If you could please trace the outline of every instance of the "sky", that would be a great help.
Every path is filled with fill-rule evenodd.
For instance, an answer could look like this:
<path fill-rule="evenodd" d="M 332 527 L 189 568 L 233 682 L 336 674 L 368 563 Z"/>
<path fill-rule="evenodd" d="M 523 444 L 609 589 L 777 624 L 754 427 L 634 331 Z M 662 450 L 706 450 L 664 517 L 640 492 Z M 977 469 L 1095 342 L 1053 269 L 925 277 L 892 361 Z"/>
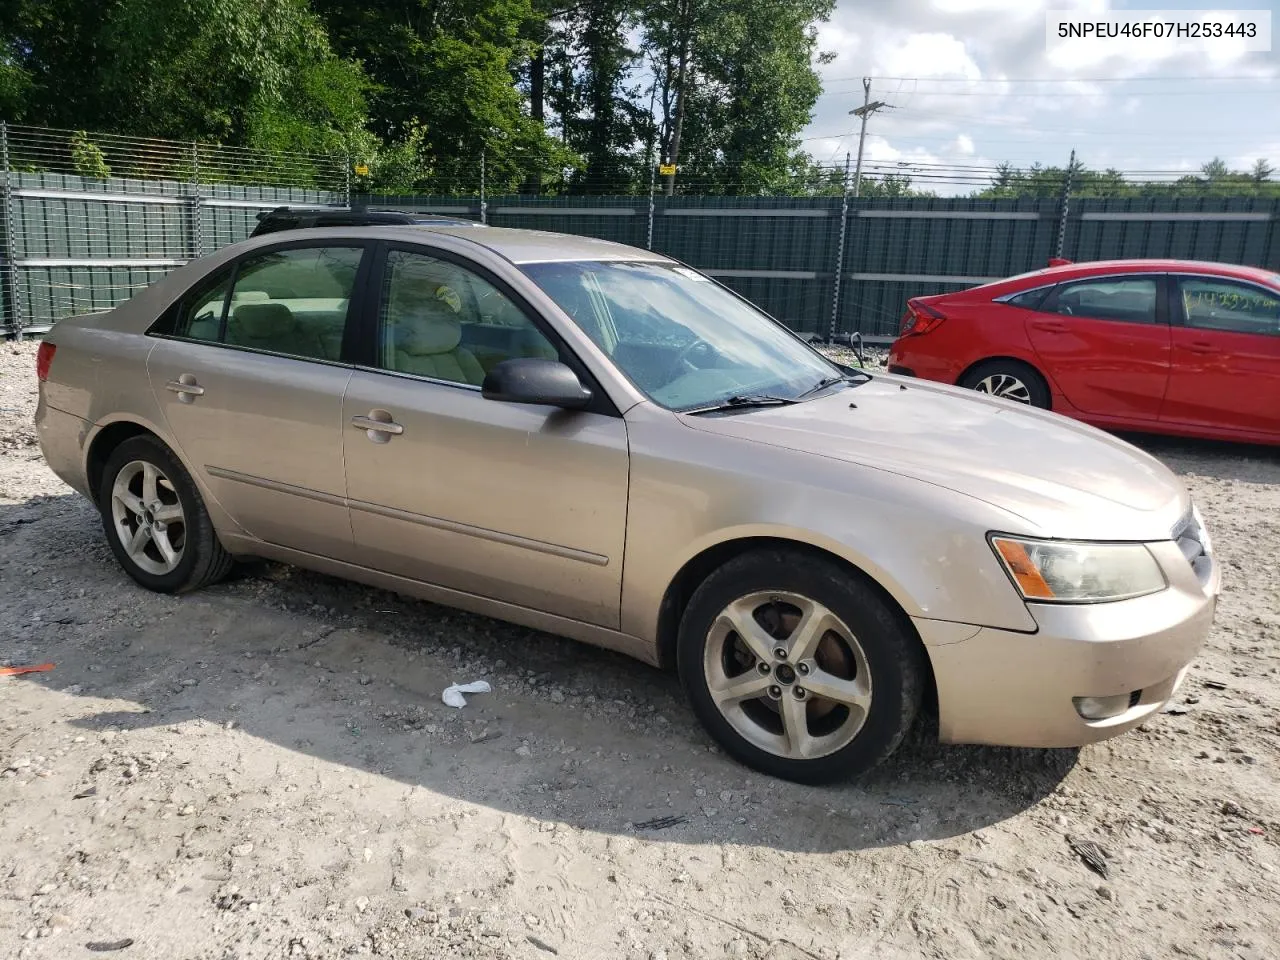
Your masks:
<path fill-rule="evenodd" d="M 1223 9 L 1272 11 L 1273 51 L 1169 49 L 1158 43 L 1131 40 L 1116 52 L 1091 45 L 1050 51 L 1046 39 L 1046 10 L 1077 10 L 1086 16 L 1108 11 L 1211 9 L 1207 0 L 1130 3 L 1099 0 L 839 0 L 831 19 L 819 27 L 819 49 L 836 53 L 833 61 L 819 67 L 824 89 L 804 138 L 804 147 L 819 163 L 843 163 L 846 151 L 856 155 L 858 120 L 847 112 L 863 103 L 862 76 L 872 76 L 871 99 L 891 104 L 868 119 L 863 173 L 896 170 L 915 174 L 914 185 L 946 195 L 969 192 L 983 185 L 955 181 L 982 178 L 982 168 L 1001 162 L 1066 166 L 1073 148 L 1086 166 L 1138 171 L 1194 171 L 1216 155 L 1241 170 L 1261 158 L 1280 168 L 1280 0 L 1228 0 Z"/>

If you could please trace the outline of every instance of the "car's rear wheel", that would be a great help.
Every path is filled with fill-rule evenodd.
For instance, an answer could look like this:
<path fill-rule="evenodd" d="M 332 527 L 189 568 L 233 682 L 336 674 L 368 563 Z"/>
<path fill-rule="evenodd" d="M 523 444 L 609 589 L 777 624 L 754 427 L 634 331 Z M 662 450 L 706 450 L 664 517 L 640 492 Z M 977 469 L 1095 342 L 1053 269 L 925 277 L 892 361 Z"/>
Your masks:
<path fill-rule="evenodd" d="M 833 563 L 801 552 L 774 550 L 749 553 L 733 560 L 710 575 L 694 593 L 681 621 L 677 654 L 681 677 L 698 718 L 724 749 L 741 762 L 769 774 L 801 782 L 820 783 L 855 776 L 875 766 L 895 749 L 911 726 L 920 705 L 925 667 L 920 643 L 903 624 L 900 616 L 867 581 Z"/>
<path fill-rule="evenodd" d="M 959 385 L 969 389 L 1048 410 L 1051 405 L 1051 395 L 1044 377 L 1030 365 L 1014 360 L 1001 360 L 981 362 L 962 377 Z"/>
<path fill-rule="evenodd" d="M 219 542 L 201 497 L 185 468 L 167 447 L 154 437 L 138 436 L 125 441 L 111 453 L 104 468 L 99 490 L 99 506 L 108 542 L 119 563 L 133 579 L 146 588 L 159 592 L 172 593 L 194 590 L 223 578 L 231 568 L 233 560 Z"/>

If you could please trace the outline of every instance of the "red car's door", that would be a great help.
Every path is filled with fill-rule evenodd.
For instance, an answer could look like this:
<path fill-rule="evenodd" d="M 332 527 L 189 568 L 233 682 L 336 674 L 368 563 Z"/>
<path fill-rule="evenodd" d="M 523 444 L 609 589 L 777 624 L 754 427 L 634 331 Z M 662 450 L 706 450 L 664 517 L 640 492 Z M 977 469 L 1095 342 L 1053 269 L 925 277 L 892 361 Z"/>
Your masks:
<path fill-rule="evenodd" d="M 1027 335 L 1045 370 L 1073 406 L 1086 414 L 1137 420 L 1157 420 L 1170 370 L 1170 334 L 1165 291 L 1166 280 L 1162 274 L 1130 274 L 1088 278 L 1059 284 L 1038 311 L 1026 319 Z"/>
<path fill-rule="evenodd" d="M 1280 436 L 1280 291 L 1241 281 L 1213 277 L 1184 275 L 1176 278 L 1178 292 L 1173 305 L 1173 362 L 1170 381 L 1160 418 L 1167 423 Z"/>

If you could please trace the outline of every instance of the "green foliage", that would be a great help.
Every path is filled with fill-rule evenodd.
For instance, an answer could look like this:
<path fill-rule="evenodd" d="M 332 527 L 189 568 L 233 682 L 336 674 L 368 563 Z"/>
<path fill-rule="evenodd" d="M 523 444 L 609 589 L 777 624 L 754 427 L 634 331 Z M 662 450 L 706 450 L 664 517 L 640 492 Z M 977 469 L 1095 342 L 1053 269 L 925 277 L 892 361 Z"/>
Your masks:
<path fill-rule="evenodd" d="M 35 124 L 105 130 L 117 133 L 219 142 L 279 151 L 328 151 L 342 149 L 365 128 L 367 80 L 359 63 L 334 56 L 323 25 L 305 0 L 11 0 L 0 9 L 0 48 L 10 52 L 0 62 L 0 105 L 17 98 L 9 118 Z M 15 88 L 12 75 L 26 78 Z"/>
<path fill-rule="evenodd" d="M 835 55 L 818 49 L 815 26 L 830 16 L 835 0 L 368 0 L 359 6 L 342 0 L 3 0 L 0 4 L 0 118 L 20 123 L 256 148 L 248 176 L 261 182 L 320 183 L 315 154 L 350 156 L 368 170 L 352 178 L 354 189 L 388 192 L 476 193 L 483 174 L 489 192 L 645 193 L 655 161 L 679 153 L 675 189 L 687 193 L 837 196 L 844 192 L 844 171 L 821 167 L 799 147 L 821 88 L 815 68 Z M 1261 160 L 1243 172 L 1216 158 L 1174 183 L 1133 183 L 1117 170 L 1005 165 L 976 196 L 1059 198 L 1069 172 L 1074 195 L 1086 197 L 1280 196 L 1272 166 Z M 71 166 L 86 176 L 161 176 L 212 181 L 231 176 L 212 149 L 161 169 L 146 151 L 123 152 L 81 134 L 72 145 Z M 908 175 L 862 179 L 863 197 L 921 196 Z"/>
<path fill-rule="evenodd" d="M 457 0 L 447 3 L 424 0 L 385 0 L 358 5 L 336 0 L 317 0 L 315 7 L 324 19 L 335 47 L 343 56 L 361 61 L 375 85 L 370 94 L 370 127 L 397 157 L 386 165 L 404 178 L 409 151 L 417 157 L 412 180 L 419 190 L 470 191 L 479 188 L 481 152 L 485 153 L 487 177 L 494 191 L 514 189 L 531 169 L 556 174 L 575 160 L 571 152 L 524 112 L 525 98 L 512 81 L 516 70 L 527 62 L 532 47 L 521 35 L 536 18 L 529 0 Z"/>
<path fill-rule="evenodd" d="M 1215 158 L 1202 166 L 1199 175 L 1188 175 L 1173 181 L 1155 182 L 1131 181 L 1115 168 L 1099 171 L 1089 169 L 1079 163 L 1070 171 L 1072 197 L 1089 198 L 1213 197 L 1280 197 L 1280 183 L 1270 179 L 1275 171 L 1263 160 L 1258 160 L 1250 171 L 1231 171 L 1223 160 Z M 1067 168 L 1033 165 L 1025 171 L 1006 163 L 1000 165 L 990 187 L 976 192 L 973 196 L 990 199 L 1022 197 L 1057 198 L 1062 196 L 1068 175 Z"/>
<path fill-rule="evenodd" d="M 81 130 L 72 135 L 70 142 L 70 149 L 73 168 L 79 176 L 104 180 L 110 178 L 111 170 L 101 149 L 89 139 L 87 133 Z"/>
<path fill-rule="evenodd" d="M 822 86 L 812 64 L 817 55 L 815 23 L 829 17 L 834 0 L 689 0 L 692 35 L 686 110 L 680 152 L 680 183 L 687 192 L 745 194 L 775 192 L 791 178 L 791 163 L 799 145 L 799 134 L 808 123 Z M 680 42 L 679 31 L 665 26 L 666 4 L 655 4 L 647 13 L 649 59 L 658 65 L 659 82 L 671 88 L 676 61 L 672 47 Z M 670 127 L 674 106 L 669 92 L 662 98 Z"/>

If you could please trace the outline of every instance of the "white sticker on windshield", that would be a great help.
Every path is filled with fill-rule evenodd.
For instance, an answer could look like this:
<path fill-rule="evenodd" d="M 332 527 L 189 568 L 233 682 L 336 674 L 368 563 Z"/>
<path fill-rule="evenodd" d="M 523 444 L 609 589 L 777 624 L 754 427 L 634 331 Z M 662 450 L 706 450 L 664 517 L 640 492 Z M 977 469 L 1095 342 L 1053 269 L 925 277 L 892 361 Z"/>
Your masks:
<path fill-rule="evenodd" d="M 698 282 L 710 282 L 709 278 L 689 268 L 682 266 L 676 266 L 672 268 L 674 272 L 690 280 Z"/>

